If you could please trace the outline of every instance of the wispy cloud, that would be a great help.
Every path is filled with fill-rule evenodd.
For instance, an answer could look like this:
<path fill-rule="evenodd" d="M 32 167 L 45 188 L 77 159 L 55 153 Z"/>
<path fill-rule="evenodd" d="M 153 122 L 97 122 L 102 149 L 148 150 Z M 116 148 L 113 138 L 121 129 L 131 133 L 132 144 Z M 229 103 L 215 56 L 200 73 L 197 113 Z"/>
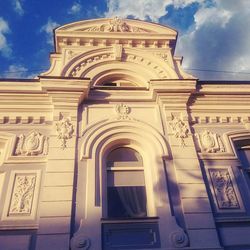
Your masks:
<path fill-rule="evenodd" d="M 41 27 L 40 32 L 45 32 L 46 34 L 47 39 L 47 43 L 50 45 L 53 45 L 53 31 L 57 26 L 58 28 L 59 24 L 51 19 L 52 18 L 49 18 L 46 24 Z"/>
<path fill-rule="evenodd" d="M 68 10 L 68 14 L 74 15 L 75 14 L 79 14 L 82 9 L 82 7 L 80 3 L 78 2 L 74 2 L 70 9 Z"/>
<path fill-rule="evenodd" d="M 0 54 L 5 57 L 10 57 L 10 56 L 12 52 L 11 48 L 9 44 L 9 42 L 7 42 L 6 35 L 7 34 L 11 32 L 8 23 L 4 19 L 0 17 Z"/>
<path fill-rule="evenodd" d="M 14 8 L 14 11 L 21 16 L 24 15 L 24 10 L 22 6 L 24 0 L 12 0 L 12 4 Z"/>
<path fill-rule="evenodd" d="M 1 77 L 6 78 L 32 78 L 32 76 L 28 76 L 28 69 L 22 65 L 20 64 L 13 64 L 9 66 L 7 70 L 3 73 Z"/>

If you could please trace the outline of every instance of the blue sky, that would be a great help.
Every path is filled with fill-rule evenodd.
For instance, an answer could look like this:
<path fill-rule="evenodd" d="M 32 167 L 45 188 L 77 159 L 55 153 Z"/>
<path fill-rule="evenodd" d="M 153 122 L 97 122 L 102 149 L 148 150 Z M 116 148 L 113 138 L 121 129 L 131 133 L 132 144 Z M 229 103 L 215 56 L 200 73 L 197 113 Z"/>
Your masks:
<path fill-rule="evenodd" d="M 53 28 L 67 23 L 85 19 L 119 16 L 152 21 L 171 26 L 179 31 L 176 55 L 184 56 L 183 67 L 188 71 L 202 80 L 250 80 L 250 0 L 244 0 L 135 0 L 39 0 L 0 0 L 0 78 L 32 78 L 49 68 L 49 53 L 54 51 L 52 34 Z"/>

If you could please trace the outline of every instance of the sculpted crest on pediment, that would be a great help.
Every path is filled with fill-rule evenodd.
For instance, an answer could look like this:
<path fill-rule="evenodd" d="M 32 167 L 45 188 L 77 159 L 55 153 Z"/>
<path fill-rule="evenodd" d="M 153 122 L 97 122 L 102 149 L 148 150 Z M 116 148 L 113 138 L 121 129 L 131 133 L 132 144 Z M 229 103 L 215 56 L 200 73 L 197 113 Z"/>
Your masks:
<path fill-rule="evenodd" d="M 108 22 L 97 26 L 94 26 L 83 29 L 80 31 L 91 32 L 125 32 L 144 33 L 151 33 L 153 32 L 146 29 L 135 26 L 129 25 L 128 23 L 121 19 L 117 17 L 115 17 Z"/>

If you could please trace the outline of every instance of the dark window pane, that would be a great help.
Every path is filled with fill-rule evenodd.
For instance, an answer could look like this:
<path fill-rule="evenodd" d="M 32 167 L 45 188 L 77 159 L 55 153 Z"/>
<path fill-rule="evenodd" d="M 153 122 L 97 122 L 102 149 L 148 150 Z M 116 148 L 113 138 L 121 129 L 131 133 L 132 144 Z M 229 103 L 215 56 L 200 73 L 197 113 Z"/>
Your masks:
<path fill-rule="evenodd" d="M 111 218 L 131 218 L 135 217 L 135 218 L 148 216 L 147 215 L 146 208 L 146 194 L 145 187 L 143 186 L 121 186 L 117 187 L 108 187 L 108 217 Z"/>
<path fill-rule="evenodd" d="M 239 149 L 238 152 L 239 157 L 242 164 L 245 168 L 249 168 L 250 166 L 250 149 Z"/>

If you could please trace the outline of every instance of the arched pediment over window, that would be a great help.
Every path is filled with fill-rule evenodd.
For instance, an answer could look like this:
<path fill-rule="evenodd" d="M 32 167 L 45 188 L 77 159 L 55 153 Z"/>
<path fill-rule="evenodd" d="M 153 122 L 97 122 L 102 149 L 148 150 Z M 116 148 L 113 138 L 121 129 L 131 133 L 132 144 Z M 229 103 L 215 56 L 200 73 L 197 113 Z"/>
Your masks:
<path fill-rule="evenodd" d="M 115 70 L 125 69 L 127 71 L 126 75 L 134 77 L 136 73 L 144 76 L 144 79 L 136 79 L 139 83 L 134 84 L 141 86 L 141 82 L 148 82 L 153 79 L 192 79 L 193 77 L 182 70 L 180 66 L 181 62 L 181 57 L 174 57 L 175 48 L 177 36 L 177 32 L 171 28 L 154 23 L 130 19 L 108 18 L 103 19 L 87 20 L 64 25 L 55 30 L 55 47 L 56 53 L 51 55 L 51 66 L 49 70 L 41 75 L 48 76 L 55 76 L 93 79 L 93 85 L 101 83 L 93 77 L 99 74 L 103 69 L 105 76 L 111 68 Z"/>

